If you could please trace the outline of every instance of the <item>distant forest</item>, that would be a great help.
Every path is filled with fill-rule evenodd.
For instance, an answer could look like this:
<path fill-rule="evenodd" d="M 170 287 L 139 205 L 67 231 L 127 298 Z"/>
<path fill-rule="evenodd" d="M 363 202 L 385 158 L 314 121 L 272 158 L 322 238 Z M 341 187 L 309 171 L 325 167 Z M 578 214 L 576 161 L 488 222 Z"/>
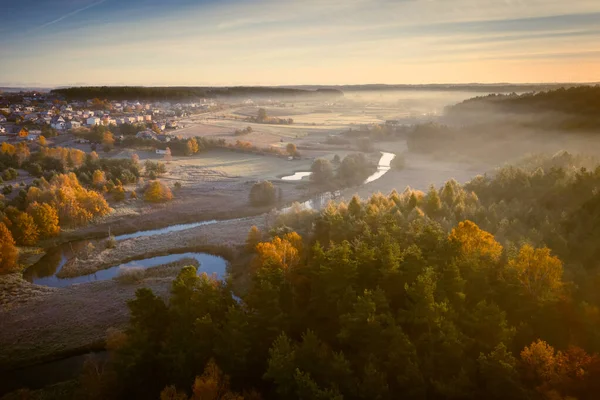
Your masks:
<path fill-rule="evenodd" d="M 514 93 L 509 95 L 493 94 L 486 96 L 469 99 L 447 109 L 449 114 L 492 112 L 523 114 L 544 113 L 544 114 L 553 113 L 563 121 L 556 127 L 554 117 L 552 123 L 553 127 L 572 130 L 583 129 L 595 129 L 600 128 L 600 85 L 586 86 L 572 87 L 567 89 L 563 88 L 544 92 L 530 93 L 519 95 Z"/>
<path fill-rule="evenodd" d="M 79 87 L 65 88 L 52 90 L 50 94 L 61 96 L 68 100 L 85 100 L 95 98 L 111 100 L 187 100 L 202 98 L 231 97 L 299 97 L 320 95 L 321 96 L 343 96 L 343 92 L 335 89 L 326 89 L 308 90 L 289 88 L 263 87 L 235 87 L 221 88 L 199 87 L 152 87 L 130 86 L 96 86 L 92 87 Z"/>

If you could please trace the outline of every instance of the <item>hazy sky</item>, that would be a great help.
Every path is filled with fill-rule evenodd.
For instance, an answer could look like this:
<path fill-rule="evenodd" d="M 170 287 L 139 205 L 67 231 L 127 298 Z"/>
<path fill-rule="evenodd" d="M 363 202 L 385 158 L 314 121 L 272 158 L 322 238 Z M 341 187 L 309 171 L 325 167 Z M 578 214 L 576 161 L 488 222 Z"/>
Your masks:
<path fill-rule="evenodd" d="M 535 82 L 600 81 L 600 0 L 179 0 L 0 0 L 0 86 L 31 85 L 47 86 L 85 84 L 172 85 L 250 85 L 396 83 Z"/>

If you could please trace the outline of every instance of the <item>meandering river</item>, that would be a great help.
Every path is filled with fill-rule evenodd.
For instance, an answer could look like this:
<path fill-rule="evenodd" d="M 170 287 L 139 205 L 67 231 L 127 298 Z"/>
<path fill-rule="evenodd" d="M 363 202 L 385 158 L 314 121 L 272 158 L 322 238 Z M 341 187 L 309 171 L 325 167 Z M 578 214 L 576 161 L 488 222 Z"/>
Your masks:
<path fill-rule="evenodd" d="M 204 253 L 185 253 L 142 259 L 128 263 L 114 266 L 91 274 L 70 278 L 59 278 L 57 275 L 65 264 L 71 259 L 84 252 L 89 241 L 76 241 L 63 244 L 51 249 L 36 263 L 27 269 L 24 273 L 24 279 L 35 284 L 53 287 L 64 287 L 75 284 L 106 280 L 115 277 L 122 268 L 136 267 L 149 268 L 191 257 L 197 259 L 200 263 L 199 272 L 216 273 L 219 278 L 224 276 L 226 263 L 224 259 Z M 177 224 L 158 229 L 147 230 L 116 236 L 115 240 L 119 241 L 141 237 L 155 236 L 192 229 L 201 226 L 217 224 L 225 221 L 210 220 L 184 224 Z M 370 183 L 384 176 L 390 169 L 391 162 L 396 155 L 392 153 L 382 152 L 377 171 L 365 180 L 364 184 Z M 304 207 L 318 210 L 322 208 L 331 200 L 339 196 L 340 191 L 322 193 L 301 204 Z M 284 213 L 292 207 L 285 207 L 279 210 Z"/>

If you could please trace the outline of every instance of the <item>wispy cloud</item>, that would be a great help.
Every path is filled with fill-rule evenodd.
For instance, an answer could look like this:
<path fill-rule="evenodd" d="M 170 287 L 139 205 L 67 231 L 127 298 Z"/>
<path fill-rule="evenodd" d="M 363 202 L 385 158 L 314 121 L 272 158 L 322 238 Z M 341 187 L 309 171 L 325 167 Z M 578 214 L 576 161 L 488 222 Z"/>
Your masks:
<path fill-rule="evenodd" d="M 96 2 L 68 13 L 57 18 L 53 20 L 43 24 L 31 30 L 30 33 L 39 31 L 45 28 L 75 15 L 79 13 L 106 2 L 108 0 L 101 0 Z"/>

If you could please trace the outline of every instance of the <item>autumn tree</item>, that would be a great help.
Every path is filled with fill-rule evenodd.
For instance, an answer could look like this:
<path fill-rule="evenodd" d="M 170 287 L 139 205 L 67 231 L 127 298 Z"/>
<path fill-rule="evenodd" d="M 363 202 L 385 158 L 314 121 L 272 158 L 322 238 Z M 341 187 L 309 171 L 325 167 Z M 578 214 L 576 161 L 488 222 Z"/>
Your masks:
<path fill-rule="evenodd" d="M 558 299 L 562 291 L 564 284 L 562 280 L 563 270 L 562 262 L 555 256 L 551 255 L 550 249 L 546 248 L 535 249 L 529 245 L 524 245 L 520 250 L 516 258 L 511 259 L 508 266 L 515 273 L 524 293 L 534 299 L 540 302 L 552 301 Z"/>
<path fill-rule="evenodd" d="M 39 238 L 39 230 L 32 216 L 24 212 L 15 211 L 17 212 L 11 218 L 11 225 L 10 227 L 14 238 L 17 244 L 27 246 L 32 246 L 36 244 Z"/>
<path fill-rule="evenodd" d="M 60 233 L 59 219 L 57 209 L 46 203 L 32 202 L 27 209 L 27 213 L 31 215 L 39 231 L 40 237 L 43 239 L 56 236 Z"/>
<path fill-rule="evenodd" d="M 255 226 L 252 226 L 248 233 L 246 241 L 246 250 L 250 252 L 255 252 L 256 250 L 256 246 L 261 242 L 262 238 L 262 234 L 259 229 Z"/>
<path fill-rule="evenodd" d="M 458 245 L 462 254 L 468 257 L 484 257 L 494 262 L 498 261 L 502 253 L 502 247 L 494 238 L 491 234 L 482 230 L 473 222 L 467 220 L 459 223 L 452 231 L 449 237 L 450 241 Z"/>
<path fill-rule="evenodd" d="M 186 143 L 186 152 L 185 150 L 186 155 L 190 156 L 199 152 L 199 145 L 196 139 L 194 138 L 190 138 Z"/>
<path fill-rule="evenodd" d="M 18 255 L 18 251 L 15 245 L 15 242 L 11 233 L 3 222 L 0 221 L 0 273 L 5 273 L 13 271 L 17 265 Z"/>
<path fill-rule="evenodd" d="M 47 145 L 47 141 L 45 137 L 43 135 L 39 135 L 39 141 L 38 139 L 40 146 L 45 146 Z"/>
<path fill-rule="evenodd" d="M 95 170 L 93 174 L 92 179 L 93 184 L 97 187 L 101 187 L 107 183 L 105 172 L 101 170 Z"/>
<path fill-rule="evenodd" d="M 170 189 L 163 183 L 159 181 L 152 181 L 148 186 L 144 194 L 144 200 L 148 202 L 157 203 L 170 201 L 173 197 Z"/>
<path fill-rule="evenodd" d="M 297 148 L 295 144 L 293 143 L 288 143 L 286 146 L 286 152 L 291 156 L 296 156 L 297 154 Z"/>
<path fill-rule="evenodd" d="M 115 140 L 112 133 L 108 131 L 105 131 L 103 135 L 102 143 L 104 151 L 107 152 L 111 150 L 114 146 Z"/>

